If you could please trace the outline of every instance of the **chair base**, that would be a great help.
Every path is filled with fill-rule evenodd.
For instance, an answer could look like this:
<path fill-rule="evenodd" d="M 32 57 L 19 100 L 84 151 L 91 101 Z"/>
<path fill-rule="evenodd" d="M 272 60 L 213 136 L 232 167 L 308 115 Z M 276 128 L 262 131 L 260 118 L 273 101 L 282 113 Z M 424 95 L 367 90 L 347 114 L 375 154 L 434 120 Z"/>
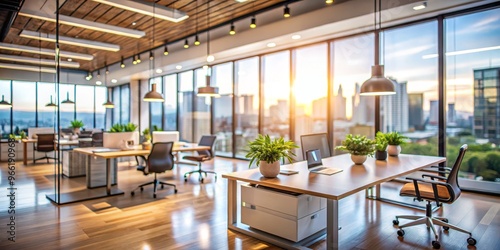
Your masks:
<path fill-rule="evenodd" d="M 215 176 L 215 181 L 217 181 L 217 173 L 213 171 L 202 170 L 201 168 L 201 164 L 199 164 L 199 166 L 198 170 L 190 171 L 185 173 L 184 176 L 184 180 L 186 183 L 188 179 L 188 175 L 190 175 L 194 173 L 198 173 L 199 175 L 199 180 L 202 184 L 204 181 L 203 175 L 204 173 L 206 178 L 208 173 L 216 175 Z"/>
<path fill-rule="evenodd" d="M 131 195 L 134 196 L 135 194 L 135 190 L 140 189 L 141 191 L 141 192 L 145 189 L 142 187 L 147 186 L 153 184 L 153 197 L 156 198 L 157 194 L 156 196 L 157 186 L 160 185 L 161 185 L 161 189 L 163 189 L 163 186 L 166 185 L 174 187 L 174 193 L 178 193 L 176 192 L 178 191 L 175 184 L 168 183 L 164 182 L 158 180 L 155 172 L 155 177 L 153 181 L 139 185 L 138 187 L 131 191 Z"/>
<path fill-rule="evenodd" d="M 450 228 L 455 230 L 461 232 L 469 234 L 469 238 L 467 240 L 468 244 L 472 246 L 476 244 L 476 240 L 472 236 L 471 232 L 456 226 L 448 223 L 448 219 L 441 217 L 432 217 L 432 207 L 429 201 L 426 207 L 426 216 L 408 215 L 400 215 L 394 217 L 397 219 L 393 220 L 393 225 L 398 225 L 398 229 L 397 235 L 403 237 L 405 233 L 403 229 L 404 228 L 410 227 L 418 225 L 424 224 L 431 229 L 435 237 L 435 241 L 432 241 L 432 246 L 437 249 L 440 248 L 440 244 L 438 240 L 438 235 L 434 224 L 442 226 L 445 231 L 449 230 Z M 413 221 L 399 226 L 399 219 L 404 219 L 413 220 Z"/>
<path fill-rule="evenodd" d="M 33 162 L 35 165 L 36 161 L 46 159 L 47 161 L 47 163 L 49 163 L 49 159 L 57 160 L 55 159 L 57 158 L 47 156 L 46 154 L 44 157 L 42 157 L 35 159 L 34 157 Z"/>

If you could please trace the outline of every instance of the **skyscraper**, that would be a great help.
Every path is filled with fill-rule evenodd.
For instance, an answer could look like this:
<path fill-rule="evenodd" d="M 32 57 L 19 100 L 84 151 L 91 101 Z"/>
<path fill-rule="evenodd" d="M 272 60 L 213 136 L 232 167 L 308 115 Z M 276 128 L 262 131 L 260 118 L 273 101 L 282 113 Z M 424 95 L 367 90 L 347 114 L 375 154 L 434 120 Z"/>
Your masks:
<path fill-rule="evenodd" d="M 360 96 L 360 86 L 357 82 L 355 85 L 355 93 L 352 99 L 352 117 L 351 119 L 354 123 L 363 125 L 372 124 L 374 123 L 374 96 Z"/>
<path fill-rule="evenodd" d="M 394 79 L 390 79 L 395 82 L 396 95 L 384 96 L 380 97 L 381 103 L 381 113 L 383 117 L 382 122 L 381 129 L 386 132 L 394 131 L 403 132 L 408 131 L 409 119 L 409 105 L 407 89 L 407 82 L 398 82 Z"/>
<path fill-rule="evenodd" d="M 413 94 L 408 94 L 409 109 L 408 111 L 410 115 L 409 116 L 409 129 L 420 130 L 424 130 L 423 111 L 423 93 L 411 93 Z"/>
<path fill-rule="evenodd" d="M 439 105 L 438 100 L 430 100 L 430 104 L 429 119 L 429 125 L 437 126 L 439 121 Z"/>
<path fill-rule="evenodd" d="M 500 67 L 495 68 L 481 69 L 474 70 L 474 114 L 473 133 L 478 138 L 490 139 L 489 140 L 494 143 L 500 143 Z"/>
<path fill-rule="evenodd" d="M 334 98 L 334 119 L 339 120 L 345 120 L 347 119 L 346 114 L 346 99 L 343 95 L 342 85 L 339 85 L 338 92 L 336 96 Z"/>

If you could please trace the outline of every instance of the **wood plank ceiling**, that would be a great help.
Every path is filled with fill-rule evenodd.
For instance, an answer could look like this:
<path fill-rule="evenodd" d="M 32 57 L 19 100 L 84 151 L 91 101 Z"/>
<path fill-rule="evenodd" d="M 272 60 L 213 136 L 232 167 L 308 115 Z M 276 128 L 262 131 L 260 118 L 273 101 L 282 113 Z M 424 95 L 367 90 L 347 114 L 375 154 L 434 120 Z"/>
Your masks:
<path fill-rule="evenodd" d="M 91 0 L 67 0 L 62 3 L 60 14 L 95 22 L 147 32 L 143 38 L 133 38 L 61 24 L 60 29 L 60 35 L 70 37 L 116 44 L 120 46 L 120 51 L 114 52 L 62 44 L 60 46 L 61 50 L 93 55 L 95 59 L 91 61 L 79 60 L 72 60 L 79 62 L 81 70 L 92 71 L 120 61 L 122 56 L 126 58 L 131 57 L 138 53 L 147 51 L 167 43 L 195 35 L 197 30 L 202 31 L 231 21 L 270 8 L 283 6 L 287 2 L 294 1 L 275 0 L 271 1 L 265 0 L 249 0 L 242 3 L 232 0 L 146 0 L 149 2 L 179 10 L 188 14 L 189 18 L 177 23 L 155 18 L 155 33 L 153 42 L 153 18 L 149 16 L 99 3 Z M 3 42 L 40 48 L 55 49 L 55 43 L 20 37 L 19 35 L 23 30 L 56 34 L 56 23 L 18 15 Z M 37 61 L 41 55 L 31 53 L 11 51 L 2 51 L 3 54 L 17 55 L 27 57 L 32 57 Z M 209 10 L 210 26 L 207 26 L 207 1 L 209 1 Z M 54 59 L 54 57 L 42 55 L 42 59 Z M 189 42 L 193 44 L 193 37 Z M 247 20 L 250 24 L 250 16 Z"/>

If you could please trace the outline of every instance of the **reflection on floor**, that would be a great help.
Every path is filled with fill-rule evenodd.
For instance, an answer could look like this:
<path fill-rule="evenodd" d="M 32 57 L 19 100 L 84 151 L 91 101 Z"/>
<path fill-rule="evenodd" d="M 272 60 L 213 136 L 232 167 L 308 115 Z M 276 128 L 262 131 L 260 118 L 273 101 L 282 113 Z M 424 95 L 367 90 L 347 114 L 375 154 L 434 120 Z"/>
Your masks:
<path fill-rule="evenodd" d="M 10 201 L 7 195 L 7 162 L 0 163 L 0 189 L 5 191 L 0 192 L 0 231 L 4 232 L 0 239 L 0 249 L 109 249 L 113 248 L 134 249 L 279 249 L 271 245 L 241 234 L 227 230 L 227 181 L 220 174 L 247 169 L 249 162 L 217 157 L 214 161 L 204 164 L 204 168 L 215 170 L 220 175 L 216 183 L 211 175 L 205 179 L 205 184 L 199 184 L 197 176 L 192 176 L 188 182 L 184 182 L 182 175 L 196 167 L 182 164 L 175 167 L 173 171 L 159 176 L 161 180 L 177 184 L 178 193 L 174 194 L 172 188 L 167 187 L 157 192 L 158 198 L 154 199 L 152 195 L 152 186 L 146 187 L 142 193 L 138 192 L 132 197 L 129 192 L 138 185 L 154 179 L 152 175 L 146 176 L 136 170 L 133 163 L 124 162 L 119 164 L 118 185 L 126 194 L 60 206 L 53 205 L 45 196 L 54 193 L 54 164 L 16 165 L 16 176 L 15 224 L 16 242 L 9 242 L 7 233 L 9 218 L 8 210 Z M 340 245 L 342 249 L 426 249 L 431 247 L 432 234 L 424 227 L 409 228 L 404 238 L 398 238 L 392 223 L 393 216 L 397 214 L 422 214 L 422 211 L 365 199 L 363 191 L 339 202 L 340 206 Z M 477 249 L 500 249 L 500 198 L 472 193 L 464 193 L 456 203 L 447 206 L 435 213 L 450 217 L 450 221 L 472 231 L 478 242 Z M 454 231 L 444 232 L 439 228 L 442 248 L 449 249 L 466 249 L 467 235 Z M 86 189 L 85 177 L 69 178 L 64 177 L 61 186 L 63 192 Z M 401 183 L 389 183 L 383 185 L 383 194 L 391 198 L 406 199 L 397 196 Z M 315 249 L 326 249 L 326 244 L 324 240 L 309 247 Z"/>

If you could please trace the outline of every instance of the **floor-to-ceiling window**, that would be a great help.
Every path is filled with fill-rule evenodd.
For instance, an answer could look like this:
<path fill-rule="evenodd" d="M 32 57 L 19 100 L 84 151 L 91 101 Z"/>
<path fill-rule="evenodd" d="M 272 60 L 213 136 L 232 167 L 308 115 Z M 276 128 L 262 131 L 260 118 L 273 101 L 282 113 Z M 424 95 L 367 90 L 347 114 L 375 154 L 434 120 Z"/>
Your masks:
<path fill-rule="evenodd" d="M 162 129 L 169 131 L 173 131 L 177 130 L 177 115 L 176 117 L 177 111 L 177 74 L 169 75 L 163 77 L 164 86 L 164 90 L 165 90 L 163 94 L 165 99 L 164 106 L 164 128 Z"/>
<path fill-rule="evenodd" d="M 85 129 L 90 129 L 94 128 L 94 102 L 90 101 L 94 94 L 94 86 L 80 85 L 76 85 L 76 96 L 75 100 L 76 110 L 76 119 L 83 121 Z"/>
<path fill-rule="evenodd" d="M 283 51 L 266 55 L 262 57 L 263 82 L 261 84 L 263 91 L 263 99 L 260 101 L 263 108 L 263 116 L 262 133 L 270 135 L 272 138 L 283 137 L 288 141 L 290 138 L 290 51 Z"/>
<path fill-rule="evenodd" d="M 195 84 L 193 99 L 194 99 L 193 114 L 193 142 L 197 142 L 200 140 L 201 136 L 211 134 L 210 124 L 210 120 L 211 110 L 212 101 L 210 97 L 200 97 L 196 95 L 198 88 L 201 87 L 206 86 L 206 77 L 208 69 L 199 68 L 194 71 L 194 86 Z"/>
<path fill-rule="evenodd" d="M 53 106 L 46 107 L 46 105 L 52 102 L 54 105 L 57 101 L 57 96 L 55 92 L 55 83 L 50 83 L 38 82 L 37 85 L 38 91 L 37 95 L 38 119 L 38 127 L 53 127 L 56 123 L 56 114 L 57 108 Z"/>
<path fill-rule="evenodd" d="M 235 156 L 242 159 L 246 154 L 245 150 L 248 142 L 253 140 L 257 137 L 258 133 L 259 95 L 259 78 L 260 74 L 259 69 L 259 56 L 236 61 L 234 65 L 235 69 L 235 82 L 234 91 L 235 105 L 234 109 L 235 121 L 235 126 L 234 131 L 236 151 Z"/>
<path fill-rule="evenodd" d="M 152 129 L 156 127 L 158 128 L 162 128 L 162 115 L 163 111 L 162 109 L 163 103 L 161 102 L 149 102 L 150 112 L 150 128 Z M 149 89 L 152 89 L 151 85 L 154 83 L 156 84 L 156 91 L 161 94 L 164 95 L 163 85 L 161 77 L 157 77 L 155 78 L 151 78 L 149 81 L 149 85 L 150 85 Z"/>
<path fill-rule="evenodd" d="M 36 127 L 36 91 L 35 82 L 12 81 L 13 94 L 12 98 L 13 124 L 13 133 L 17 135 L 21 129 L 27 132 L 28 127 Z"/>
<path fill-rule="evenodd" d="M 333 146 L 339 146 L 347 134 L 360 134 L 374 138 L 374 97 L 366 96 L 360 96 L 360 87 L 371 75 L 371 67 L 374 62 L 374 34 L 370 33 L 337 40 L 331 43 L 332 62 L 333 66 L 332 72 L 333 82 L 333 94 L 331 95 L 333 108 L 332 113 L 333 121 L 334 139 Z"/>
<path fill-rule="evenodd" d="M 130 89 L 129 84 L 124 84 L 126 85 L 122 85 L 114 87 L 112 91 L 113 98 L 113 102 L 115 106 L 113 110 L 113 114 L 112 123 L 115 124 L 127 124 L 130 120 Z"/>
<path fill-rule="evenodd" d="M 447 162 L 448 166 L 453 163 L 459 148 L 462 144 L 468 144 L 469 149 L 465 156 L 461 166 L 460 181 L 461 187 L 472 188 L 481 190 L 500 191 L 500 52 L 500 8 L 493 9 L 470 14 L 451 17 L 445 19 L 445 50 L 447 126 L 447 158 L 454 159 Z"/>
<path fill-rule="evenodd" d="M 178 74 L 178 87 L 179 85 L 178 99 L 179 111 L 178 118 L 180 137 L 181 140 L 192 142 L 193 140 L 193 120 L 192 116 L 193 108 L 193 71 L 186 71 Z"/>
<path fill-rule="evenodd" d="M 403 153 L 438 155 L 438 69 L 438 57 L 429 55 L 437 55 L 438 48 L 437 33 L 438 24 L 436 20 L 414 25 L 395 28 L 384 31 L 381 35 L 382 62 L 385 68 L 385 76 L 393 80 L 396 91 L 396 95 L 384 96 L 380 97 L 381 105 L 381 131 L 386 132 L 396 131 L 402 133 L 410 139 L 409 143 L 402 145 Z"/>
<path fill-rule="evenodd" d="M 8 138 L 8 136 L 11 132 L 11 108 L 9 107 L 1 107 L 0 105 L 0 126 L 1 138 Z M 10 103 L 12 103 L 11 91 L 11 81 L 4 80 L 0 80 L 0 96 L 6 101 Z"/>
<path fill-rule="evenodd" d="M 232 156 L 233 124 L 233 115 L 232 117 L 233 109 L 233 62 L 220 64 L 213 67 L 212 75 L 213 85 L 219 88 L 220 97 L 216 98 L 213 98 L 213 131 L 217 136 L 217 143 L 215 149 L 217 155 Z"/>
<path fill-rule="evenodd" d="M 68 100 L 71 102 L 75 102 L 75 85 L 73 84 L 59 84 L 59 97 L 60 103 L 61 103 L 59 108 L 60 112 L 60 127 L 65 128 L 67 128 L 71 126 L 71 121 L 75 120 L 75 103 L 64 103 L 64 101 Z"/>
<path fill-rule="evenodd" d="M 294 115 L 295 142 L 300 146 L 300 136 L 306 134 L 327 132 L 327 105 L 328 75 L 327 77 L 328 68 L 327 59 L 328 61 L 327 43 L 322 43 L 297 49 L 293 51 L 294 55 L 294 68 L 293 96 L 295 102 Z M 297 159 L 302 159 L 302 154 L 299 155 L 300 149 L 296 150 Z"/>
<path fill-rule="evenodd" d="M 103 87 L 96 87 L 95 90 L 95 128 L 98 128 L 107 130 L 110 126 L 110 124 L 105 124 L 106 109 L 103 105 L 107 100 L 107 92 L 108 92 L 107 88 Z"/>

